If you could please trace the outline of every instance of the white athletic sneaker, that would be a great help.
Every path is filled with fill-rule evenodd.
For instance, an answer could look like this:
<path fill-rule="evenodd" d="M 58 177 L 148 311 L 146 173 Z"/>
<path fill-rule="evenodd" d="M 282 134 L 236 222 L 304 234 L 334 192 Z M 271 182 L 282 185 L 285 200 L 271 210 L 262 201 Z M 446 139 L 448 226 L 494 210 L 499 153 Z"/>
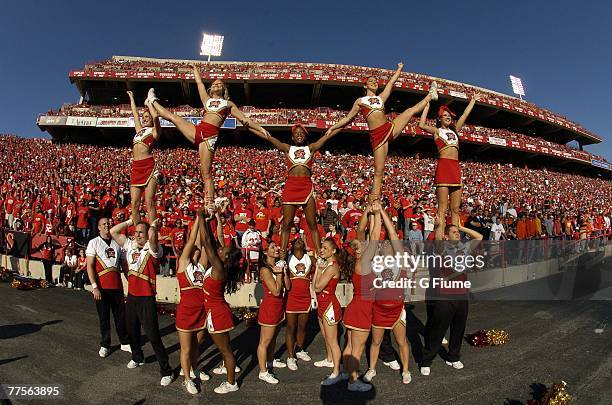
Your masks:
<path fill-rule="evenodd" d="M 196 386 L 193 381 L 189 379 L 184 381 L 183 384 L 189 394 L 195 395 L 198 394 L 198 390 Z"/>
<path fill-rule="evenodd" d="M 212 370 L 214 374 L 220 375 L 225 374 L 227 374 L 227 370 L 223 362 L 221 365 Z M 239 373 L 241 371 L 240 367 L 236 365 L 235 368 L 235 373 Z"/>
<path fill-rule="evenodd" d="M 194 372 L 192 368 L 190 371 L 190 377 L 191 379 L 195 379 L 196 377 Z M 184 372 L 182 368 L 180 370 L 179 376 L 184 376 Z"/>
<path fill-rule="evenodd" d="M 289 370 L 296 371 L 298 370 L 297 362 L 295 358 L 287 358 L 287 368 L 288 366 Z"/>
<path fill-rule="evenodd" d="M 322 368 L 326 367 L 329 368 L 333 368 L 333 362 L 326 359 L 322 359 L 324 360 L 319 360 L 321 361 L 314 362 L 314 366 L 317 367 Z"/>
<path fill-rule="evenodd" d="M 395 371 L 397 371 L 401 369 L 400 365 L 397 360 L 394 360 L 390 362 L 383 362 L 384 365 L 390 368 Z"/>
<path fill-rule="evenodd" d="M 444 338 L 443 336 L 442 343 L 444 345 L 448 345 L 449 342 L 448 341 L 445 336 Z"/>
<path fill-rule="evenodd" d="M 296 357 L 301 360 L 306 362 L 311 361 L 311 358 L 306 351 L 302 350 L 300 351 L 295 353 Z"/>
<path fill-rule="evenodd" d="M 354 382 L 349 382 L 347 387 L 349 391 L 360 392 L 366 392 L 372 389 L 372 385 L 367 383 L 365 383 L 359 380 L 355 380 Z"/>
<path fill-rule="evenodd" d="M 341 381 L 342 381 L 342 377 L 341 373 L 336 374 L 338 375 L 331 374 L 322 381 L 321 380 L 321 385 L 328 386 L 333 385 Z"/>
<path fill-rule="evenodd" d="M 200 381 L 209 381 L 211 377 L 206 373 L 203 371 L 199 371 L 199 375 Z"/>
<path fill-rule="evenodd" d="M 363 380 L 367 383 L 371 382 L 372 379 L 377 375 L 376 370 L 370 369 L 368 369 L 364 375 L 363 378 Z"/>
<path fill-rule="evenodd" d="M 131 346 L 128 344 L 123 345 L 123 343 L 120 347 L 121 352 L 122 351 L 131 353 Z"/>
<path fill-rule="evenodd" d="M 145 364 L 144 362 L 140 363 L 138 363 L 132 360 L 129 360 L 131 361 L 127 364 L 127 368 L 129 369 L 133 369 L 144 365 Z"/>
<path fill-rule="evenodd" d="M 99 356 L 103 358 L 107 357 L 110 353 L 110 349 L 105 347 L 100 347 L 99 352 Z"/>
<path fill-rule="evenodd" d="M 277 384 L 280 382 L 279 381 L 276 377 L 267 371 L 263 373 L 261 372 L 259 373 L 258 378 L 261 380 L 271 384 Z"/>
<path fill-rule="evenodd" d="M 402 372 L 402 382 L 405 384 L 409 384 L 412 380 L 411 374 L 409 371 L 406 371 Z"/>
<path fill-rule="evenodd" d="M 287 365 L 279 359 L 274 359 L 272 363 L 272 367 L 275 368 L 283 368 L 287 367 Z"/>
<path fill-rule="evenodd" d="M 434 101 L 438 100 L 438 86 L 436 81 L 433 81 L 430 85 L 429 94 L 431 94 L 432 98 L 431 97 L 432 101 Z"/>
<path fill-rule="evenodd" d="M 168 386 L 173 381 L 173 377 L 171 376 L 163 376 L 160 381 L 160 385 L 163 386 Z"/>
<path fill-rule="evenodd" d="M 450 362 L 446 361 L 446 364 L 453 367 L 453 368 L 458 369 L 463 369 L 464 367 L 463 363 L 460 361 Z"/>
<path fill-rule="evenodd" d="M 220 394 L 226 394 L 226 393 L 238 391 L 239 388 L 237 384 L 238 383 L 230 384 L 226 381 L 222 382 L 217 388 L 214 389 L 214 392 Z"/>
<path fill-rule="evenodd" d="M 67 284 L 68 288 L 72 288 L 73 287 L 73 283 L 72 282 L 68 282 Z"/>
<path fill-rule="evenodd" d="M 420 371 L 423 376 L 429 376 L 430 374 L 430 367 L 422 367 L 421 366 Z"/>
<path fill-rule="evenodd" d="M 158 99 L 156 96 L 154 88 L 150 88 L 148 92 L 147 97 L 145 101 L 145 105 L 154 101 Z"/>

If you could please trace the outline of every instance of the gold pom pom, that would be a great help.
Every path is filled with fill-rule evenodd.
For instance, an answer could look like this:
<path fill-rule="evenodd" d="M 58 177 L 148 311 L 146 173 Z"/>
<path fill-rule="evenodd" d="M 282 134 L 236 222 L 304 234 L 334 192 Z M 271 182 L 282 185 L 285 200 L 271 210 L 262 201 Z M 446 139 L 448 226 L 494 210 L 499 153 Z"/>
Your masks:
<path fill-rule="evenodd" d="M 506 344 L 509 340 L 509 335 L 506 331 L 491 329 L 493 330 L 488 330 L 486 333 L 488 344 L 492 346 L 496 346 Z"/>
<path fill-rule="evenodd" d="M 542 401 L 542 405 L 565 405 L 569 403 L 572 397 L 566 390 L 567 385 L 565 381 L 561 381 L 561 382 L 553 384 L 547 391 Z"/>

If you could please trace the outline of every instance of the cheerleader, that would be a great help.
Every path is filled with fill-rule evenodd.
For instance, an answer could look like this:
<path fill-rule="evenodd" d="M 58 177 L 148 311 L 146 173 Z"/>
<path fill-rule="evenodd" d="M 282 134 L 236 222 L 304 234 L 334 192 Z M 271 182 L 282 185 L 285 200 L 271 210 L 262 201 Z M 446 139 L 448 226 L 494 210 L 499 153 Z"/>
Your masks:
<path fill-rule="evenodd" d="M 387 83 L 380 95 L 376 94 L 379 87 L 377 78 L 373 76 L 366 77 L 364 86 L 366 94 L 355 101 L 347 115 L 327 130 L 326 135 L 352 122 L 360 110 L 368 125 L 371 143 L 374 156 L 374 180 L 370 200 L 373 201 L 380 198 L 386 157 L 388 153 L 388 143 L 397 137 L 404 129 L 414 115 L 422 111 L 429 101 L 438 99 L 437 83 L 433 81 L 425 98 L 415 105 L 405 110 L 390 122 L 385 115 L 385 103 L 390 95 L 395 83 L 399 79 L 404 64 L 400 62 L 395 72 Z"/>
<path fill-rule="evenodd" d="M 287 324 L 285 337 L 288 356 L 287 361 L 287 366 L 290 370 L 294 371 L 298 369 L 296 358 L 307 362 L 311 360 L 307 352 L 303 350 L 307 325 L 311 308 L 311 278 L 314 267 L 311 258 L 306 252 L 304 240 L 300 238 L 293 242 L 292 250 L 288 262 L 288 272 L 290 279 L 287 296 L 286 307 L 286 314 Z"/>
<path fill-rule="evenodd" d="M 351 241 L 349 246 L 352 259 L 350 263 L 352 270 L 353 298 L 345 310 L 343 323 L 347 330 L 347 344 L 343 354 L 345 370 L 349 377 L 348 390 L 364 392 L 372 388 L 371 384 L 361 382 L 358 378 L 359 363 L 372 327 L 372 316 L 374 300 L 373 283 L 375 275 L 372 271 L 370 266 L 362 266 L 362 264 L 371 262 L 377 246 L 376 240 L 380 238 L 381 225 L 380 212 L 382 208 L 380 202 L 376 201 L 366 209 L 361 219 L 359 229 L 367 220 L 368 214 L 372 212 L 370 231 L 370 243 L 364 245 L 357 239 Z"/>
<path fill-rule="evenodd" d="M 214 80 L 208 90 L 202 81 L 197 65 L 191 64 L 200 99 L 204 108 L 202 121 L 197 125 L 169 111 L 160 104 L 155 94 L 154 89 L 150 89 L 147 101 L 163 118 L 172 122 L 176 127 L 197 149 L 200 157 L 200 168 L 205 187 L 205 198 L 207 207 L 212 203 L 215 195 L 212 174 L 212 164 L 215 146 L 220 129 L 227 116 L 230 114 L 241 122 L 243 126 L 256 130 L 263 134 L 269 135 L 267 131 L 258 124 L 246 117 L 229 98 L 228 90 L 224 82 L 219 79 Z"/>
<path fill-rule="evenodd" d="M 272 384 L 276 384 L 280 381 L 273 374 L 268 371 L 268 359 L 272 359 L 272 367 L 284 368 L 286 365 L 279 360 L 273 359 L 273 355 L 280 324 L 285 320 L 284 295 L 284 291 L 290 288 L 291 282 L 284 268 L 274 265 L 278 261 L 279 253 L 279 248 L 274 242 L 270 242 L 264 252 L 265 258 L 260 268 L 259 273 L 264 292 L 264 295 L 259 308 L 258 317 L 258 322 L 260 326 L 260 338 L 257 350 L 257 355 L 259 363 L 259 379 Z"/>
<path fill-rule="evenodd" d="M 316 204 L 313 185 L 311 177 L 314 154 L 330 139 L 341 130 L 329 131 L 316 142 L 307 144 L 308 131 L 303 125 L 298 123 L 291 128 L 293 145 L 286 144 L 266 133 L 252 131 L 258 136 L 270 142 L 279 150 L 286 154 L 287 160 L 287 178 L 282 195 L 282 213 L 283 217 L 281 231 L 280 260 L 286 260 L 286 251 L 293 222 L 298 206 L 302 206 L 308 227 L 311 233 L 312 241 L 317 253 L 321 247 L 320 237 L 316 219 Z"/>
<path fill-rule="evenodd" d="M 189 394 L 198 394 L 198 389 L 192 380 L 196 377 L 192 367 L 197 364 L 200 345 L 204 339 L 206 327 L 206 313 L 204 305 L 205 297 L 203 289 L 203 278 L 208 262 L 207 258 L 195 244 L 198 240 L 200 219 L 197 215 L 186 244 L 179 259 L 179 266 L 177 274 L 177 278 L 180 290 L 180 301 L 176 309 L 176 327 L 179 338 L 180 346 L 181 375 L 184 376 L 184 385 Z M 206 381 L 211 378 L 201 370 L 199 374 L 200 381 Z"/>
<path fill-rule="evenodd" d="M 372 312 L 372 343 L 370 349 L 370 366 L 362 379 L 369 383 L 376 374 L 376 365 L 386 329 L 391 330 L 398 345 L 402 367 L 402 382 L 408 385 L 411 381 L 411 374 L 409 370 L 409 347 L 406 335 L 406 316 L 404 300 L 404 289 L 384 287 L 377 290 Z M 396 252 L 401 254 L 401 244 L 393 223 L 384 209 L 379 211 L 390 241 L 385 241 L 380 254 L 386 256 L 395 256 Z M 398 280 L 407 278 L 407 272 L 397 268 L 383 270 L 379 276 L 384 281 Z"/>
<path fill-rule="evenodd" d="M 316 295 L 318 310 L 318 317 L 319 325 L 325 341 L 327 357 L 325 358 L 326 366 L 331 363 L 333 370 L 331 374 L 320 383 L 326 386 L 332 385 L 346 378 L 345 374 L 340 373 L 340 361 L 341 353 L 338 341 L 338 325 L 342 318 L 342 314 L 340 304 L 336 296 L 336 287 L 340 279 L 340 270 L 345 268 L 346 258 L 346 253 L 338 248 L 333 239 L 325 238 L 321 247 L 320 256 L 323 260 L 318 263 L 315 272 L 313 280 L 313 284 Z"/>
<path fill-rule="evenodd" d="M 475 104 L 481 98 L 480 94 L 476 93 L 459 119 L 454 123 L 455 114 L 445 105 L 440 106 L 435 127 L 426 124 L 426 120 L 429 110 L 429 103 L 423 111 L 419 123 L 421 129 L 433 135 L 439 156 L 435 173 L 434 185 L 438 204 L 435 234 L 435 240 L 442 240 L 444 236 L 444 229 L 446 225 L 446 214 L 450 198 L 451 223 L 456 226 L 460 226 L 460 208 L 462 185 L 462 179 L 459 161 L 459 134 Z"/>
<path fill-rule="evenodd" d="M 206 326 L 213 342 L 222 355 L 227 376 L 227 380 L 213 390 L 217 393 L 222 394 L 237 391 L 239 387 L 235 380 L 236 361 L 231 348 L 229 332 L 234 328 L 232 313 L 228 304 L 225 300 L 224 294 L 232 294 L 237 291 L 245 274 L 245 266 L 241 265 L 242 253 L 235 245 L 216 247 L 213 241 L 208 218 L 204 219 L 204 212 L 200 209 L 197 214 L 200 218 L 199 228 L 201 243 L 210 264 L 203 277 L 204 306 L 206 313 Z"/>
<path fill-rule="evenodd" d="M 131 212 L 131 220 L 135 226 L 140 222 L 140 209 L 143 191 L 144 191 L 148 222 L 151 224 L 155 221 L 156 215 L 155 197 L 157 189 L 157 175 L 159 174 L 156 168 L 155 160 L 151 152 L 161 133 L 161 128 L 158 117 L 157 111 L 145 102 L 148 110 L 143 113 L 141 122 L 134 99 L 133 92 L 128 91 L 136 134 L 133 139 L 133 146 L 132 148 L 133 158 L 130 181 Z"/>

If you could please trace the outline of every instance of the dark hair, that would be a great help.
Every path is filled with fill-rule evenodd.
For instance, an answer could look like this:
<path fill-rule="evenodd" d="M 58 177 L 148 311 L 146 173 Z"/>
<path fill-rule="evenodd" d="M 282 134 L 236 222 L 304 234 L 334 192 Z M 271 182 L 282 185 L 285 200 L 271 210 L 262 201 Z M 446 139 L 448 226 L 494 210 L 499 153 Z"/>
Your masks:
<path fill-rule="evenodd" d="M 227 258 L 224 263 L 224 270 L 226 275 L 225 294 L 232 294 L 236 292 L 242 283 L 246 272 L 246 258 L 244 261 L 243 258 L 242 251 L 233 244 L 230 244 L 228 253 L 227 254 Z"/>
<path fill-rule="evenodd" d="M 450 229 L 453 227 L 457 227 L 458 229 L 457 225 L 451 224 L 447 224 L 449 225 L 446 225 L 444 229 L 444 233 L 445 235 L 449 235 Z"/>
<path fill-rule="evenodd" d="M 337 245 L 334 239 L 330 237 L 326 237 L 322 242 L 330 242 L 335 246 L 337 251 L 335 255 L 337 259 L 340 270 L 340 276 L 341 280 L 351 281 L 353 271 L 355 264 L 355 258 L 347 252 L 345 248 Z"/>
<path fill-rule="evenodd" d="M 106 219 L 110 221 L 111 219 L 110 217 L 106 216 L 102 216 L 98 219 L 97 224 L 99 227 L 101 220 Z"/>

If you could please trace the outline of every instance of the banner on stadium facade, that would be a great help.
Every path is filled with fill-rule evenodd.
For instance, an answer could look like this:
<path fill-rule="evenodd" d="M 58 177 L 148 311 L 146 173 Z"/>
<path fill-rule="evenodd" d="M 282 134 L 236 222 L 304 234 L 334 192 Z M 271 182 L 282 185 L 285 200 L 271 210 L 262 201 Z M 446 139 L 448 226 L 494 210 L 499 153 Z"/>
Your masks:
<path fill-rule="evenodd" d="M 221 127 L 221 129 L 236 129 L 237 125 L 237 120 L 233 117 L 226 118 Z M 190 122 L 195 125 L 198 125 L 202 121 L 202 117 L 184 117 L 184 119 Z M 160 117 L 160 125 L 163 127 L 167 127 L 169 128 L 176 126 L 171 122 Z M 133 117 L 129 117 L 129 126 L 132 127 L 134 126 L 134 121 Z"/>
<path fill-rule="evenodd" d="M 130 119 L 126 118 L 98 118 L 96 126 L 99 127 L 129 127 L 130 125 Z"/>
<path fill-rule="evenodd" d="M 68 116 L 66 120 L 66 125 L 71 126 L 96 127 L 97 119 L 96 117 L 78 117 Z"/>
<path fill-rule="evenodd" d="M 612 170 L 612 165 L 606 162 L 594 159 L 592 159 L 591 164 L 594 166 L 605 169 L 610 170 Z"/>
<path fill-rule="evenodd" d="M 66 123 L 66 116 L 40 116 L 38 122 L 39 125 L 52 126 L 56 126 L 65 125 Z"/>
<path fill-rule="evenodd" d="M 465 93 L 453 90 L 450 90 L 449 93 L 452 97 L 460 98 L 465 99 L 469 98 L 468 97 Z"/>
<path fill-rule="evenodd" d="M 489 136 L 489 143 L 492 144 L 502 146 L 506 146 L 507 144 L 505 139 Z"/>

